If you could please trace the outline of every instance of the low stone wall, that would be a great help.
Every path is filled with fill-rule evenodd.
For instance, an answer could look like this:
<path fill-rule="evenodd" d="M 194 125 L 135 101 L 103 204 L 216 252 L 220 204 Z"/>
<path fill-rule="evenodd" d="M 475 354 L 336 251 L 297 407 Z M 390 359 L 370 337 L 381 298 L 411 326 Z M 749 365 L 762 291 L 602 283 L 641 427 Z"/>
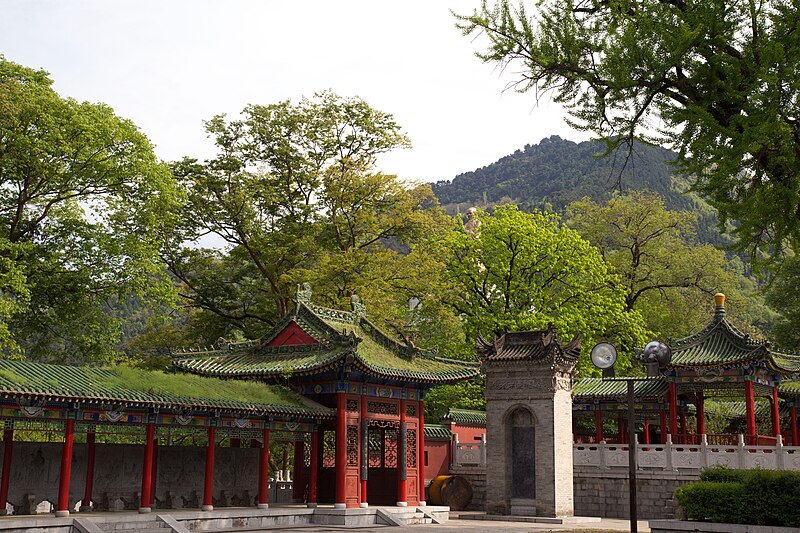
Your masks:
<path fill-rule="evenodd" d="M 14 442 L 8 500 L 14 507 L 15 514 L 30 514 L 36 512 L 37 505 L 44 501 L 57 502 L 62 443 L 44 443 Z M 143 455 L 142 445 L 96 444 L 93 492 L 93 501 L 97 510 L 132 510 L 139 508 Z M 157 450 L 157 475 L 155 487 L 156 509 L 199 508 L 203 496 L 205 447 L 173 447 L 159 446 Z M 247 448 L 216 448 L 213 504 L 219 507 L 253 505 L 257 490 L 259 450 Z M 83 498 L 86 479 L 86 444 L 74 444 L 73 451 L 70 490 L 70 509 Z"/>
<path fill-rule="evenodd" d="M 486 494 L 486 466 L 460 466 L 451 468 L 450 475 L 457 475 L 462 477 L 468 481 L 472 486 L 473 494 L 472 501 L 466 510 L 472 510 L 481 511 L 485 510 Z"/>
<path fill-rule="evenodd" d="M 593 472 L 583 471 L 574 473 L 575 516 L 597 516 L 605 518 L 628 518 L 630 507 L 628 472 L 606 472 L 599 470 Z M 675 489 L 685 484 L 699 479 L 699 471 L 689 472 L 660 472 L 637 472 L 637 512 L 639 519 L 669 519 L 677 517 L 677 503 L 673 498 Z"/>
<path fill-rule="evenodd" d="M 797 533 L 797 528 L 785 527 L 731 524 L 705 522 L 687 521 L 663 520 L 657 520 L 649 522 L 649 526 L 652 533 L 718 533 L 722 532 L 729 533 Z"/>

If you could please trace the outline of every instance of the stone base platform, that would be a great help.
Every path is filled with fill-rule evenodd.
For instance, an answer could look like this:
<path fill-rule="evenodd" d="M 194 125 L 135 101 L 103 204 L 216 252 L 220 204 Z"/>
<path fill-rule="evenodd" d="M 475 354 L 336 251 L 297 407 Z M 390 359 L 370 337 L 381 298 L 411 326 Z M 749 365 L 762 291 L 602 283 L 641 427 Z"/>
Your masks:
<path fill-rule="evenodd" d="M 494 514 L 461 512 L 457 513 L 454 512 L 450 514 L 452 518 L 457 518 L 461 520 L 479 520 L 492 521 L 515 522 L 538 523 L 560 525 L 572 525 L 576 526 L 597 524 L 602 521 L 600 517 L 582 517 L 578 516 L 568 517 L 545 517 L 514 515 L 500 515 Z"/>
<path fill-rule="evenodd" d="M 212 532 L 218 530 L 293 527 L 308 525 L 325 525 L 351 527 L 379 525 L 402 526 L 417 524 L 439 524 L 447 522 L 450 508 L 445 506 L 375 507 L 348 509 L 335 509 L 331 506 L 324 505 L 314 508 L 308 508 L 303 505 L 276 505 L 267 509 L 237 508 L 227 508 L 208 511 L 192 510 L 155 510 L 147 514 L 120 512 L 76 513 L 67 517 L 55 517 L 51 515 L 19 515 L 0 517 L 0 533 L 119 533 L 149 531 L 157 531 L 161 533 L 190 533 L 195 531 Z"/>

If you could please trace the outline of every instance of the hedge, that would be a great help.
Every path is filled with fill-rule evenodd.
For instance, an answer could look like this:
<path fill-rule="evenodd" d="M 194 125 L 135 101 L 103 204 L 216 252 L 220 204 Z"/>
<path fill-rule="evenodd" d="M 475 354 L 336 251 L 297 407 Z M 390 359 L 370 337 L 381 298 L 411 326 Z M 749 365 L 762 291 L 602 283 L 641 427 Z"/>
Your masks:
<path fill-rule="evenodd" d="M 800 472 L 793 472 L 757 469 L 753 470 L 736 470 L 725 468 L 711 468 L 701 473 L 701 480 L 678 488 L 675 492 L 675 497 L 688 519 L 724 523 L 792 527 L 800 527 Z"/>

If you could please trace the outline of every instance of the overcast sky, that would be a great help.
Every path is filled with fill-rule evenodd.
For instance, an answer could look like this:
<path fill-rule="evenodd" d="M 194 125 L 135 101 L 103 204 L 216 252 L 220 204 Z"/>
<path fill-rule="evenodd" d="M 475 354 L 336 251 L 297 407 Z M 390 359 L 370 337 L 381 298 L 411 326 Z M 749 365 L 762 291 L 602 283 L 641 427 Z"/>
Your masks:
<path fill-rule="evenodd" d="M 392 114 L 410 137 L 414 148 L 386 155 L 379 162 L 380 169 L 408 180 L 435 181 L 484 166 L 522 147 L 554 134 L 577 141 L 587 138 L 564 124 L 559 106 L 543 101 L 536 107 L 533 95 L 503 90 L 514 77 L 482 62 L 473 55 L 483 41 L 463 36 L 455 27 L 450 8 L 465 14 L 478 5 L 480 0 L 258 0 L 140 0 L 136 1 L 42 0 L 0 0 L 0 54 L 15 62 L 49 71 L 61 96 L 110 104 L 119 115 L 133 120 L 155 145 L 157 155 L 167 161 L 187 155 L 201 159 L 213 155 L 213 147 L 204 134 L 202 121 L 218 113 L 237 114 L 248 104 L 268 104 L 287 99 L 296 100 L 328 88 L 344 96 L 359 96 L 376 108 Z"/>

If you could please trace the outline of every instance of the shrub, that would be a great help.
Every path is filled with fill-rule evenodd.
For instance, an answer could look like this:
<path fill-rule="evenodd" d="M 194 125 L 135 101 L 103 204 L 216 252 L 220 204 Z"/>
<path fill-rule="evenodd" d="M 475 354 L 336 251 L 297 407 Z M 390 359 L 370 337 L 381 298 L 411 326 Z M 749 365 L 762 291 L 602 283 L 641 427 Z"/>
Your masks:
<path fill-rule="evenodd" d="M 739 483 L 699 481 L 678 488 L 675 492 L 675 497 L 688 519 L 706 521 L 741 524 L 746 522 L 748 503 L 747 494 L 743 485 Z"/>
<path fill-rule="evenodd" d="M 701 480 L 678 488 L 674 496 L 689 519 L 704 520 L 715 522 L 789 527 L 800 527 L 800 472 L 793 472 L 757 469 L 753 470 L 737 470 L 725 468 L 712 468 L 701 473 Z"/>

